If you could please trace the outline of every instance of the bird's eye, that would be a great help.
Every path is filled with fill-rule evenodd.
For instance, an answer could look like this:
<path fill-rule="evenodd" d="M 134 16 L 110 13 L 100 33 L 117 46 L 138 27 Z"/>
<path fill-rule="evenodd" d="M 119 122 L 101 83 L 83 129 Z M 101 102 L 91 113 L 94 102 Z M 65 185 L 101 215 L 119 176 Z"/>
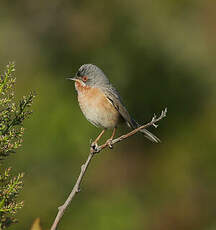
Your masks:
<path fill-rule="evenodd" d="M 82 78 L 83 82 L 85 82 L 89 79 L 88 78 L 87 76 L 83 76 Z"/>

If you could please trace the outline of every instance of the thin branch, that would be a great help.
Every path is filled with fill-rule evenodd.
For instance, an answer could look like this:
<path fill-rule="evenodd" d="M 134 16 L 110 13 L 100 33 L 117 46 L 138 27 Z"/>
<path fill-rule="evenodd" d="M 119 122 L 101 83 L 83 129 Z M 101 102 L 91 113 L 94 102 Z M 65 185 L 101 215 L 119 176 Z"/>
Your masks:
<path fill-rule="evenodd" d="M 110 146 L 111 145 L 112 146 L 117 143 L 122 141 L 133 135 L 134 135 L 141 130 L 150 126 L 152 126 L 157 127 L 156 123 L 165 117 L 166 117 L 167 109 L 166 107 L 165 110 L 162 111 L 160 116 L 157 118 L 155 114 L 151 120 L 152 121 L 135 129 L 128 133 L 117 138 L 112 140 L 111 142 L 112 143 L 105 142 L 105 144 L 98 146 L 94 148 L 90 147 L 90 152 L 88 157 L 86 161 L 81 167 L 80 175 L 79 176 L 72 190 L 64 204 L 62 206 L 58 207 L 58 212 L 56 217 L 54 221 L 50 230 L 56 230 L 60 221 L 63 216 L 65 211 L 69 205 L 76 194 L 77 193 L 80 191 L 80 186 L 87 169 L 92 159 L 95 154 L 100 152 L 104 149 Z"/>
<path fill-rule="evenodd" d="M 57 229 L 58 224 L 62 217 L 66 209 L 69 205 L 71 202 L 73 198 L 80 190 L 80 185 L 84 175 L 91 160 L 95 153 L 91 152 L 90 153 L 87 160 L 86 161 L 81 167 L 81 171 L 79 176 L 70 194 L 65 202 L 62 206 L 58 207 L 58 211 L 59 210 L 55 220 L 51 228 L 51 230 L 53 230 Z"/>

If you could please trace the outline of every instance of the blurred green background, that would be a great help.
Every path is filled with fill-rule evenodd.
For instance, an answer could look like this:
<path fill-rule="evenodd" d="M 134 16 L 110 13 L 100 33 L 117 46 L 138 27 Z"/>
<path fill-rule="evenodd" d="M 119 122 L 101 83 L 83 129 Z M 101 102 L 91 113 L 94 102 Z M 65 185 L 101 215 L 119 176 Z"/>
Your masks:
<path fill-rule="evenodd" d="M 216 117 L 216 44 L 216 3 L 211 0 L 166 0 L 146 1 L 136 0 L 130 1 L 70 0 L 37 1 L 31 0 L 2 1 L 0 5 L 0 66 L 2 71 L 9 61 L 15 61 L 17 81 L 16 91 L 18 96 L 24 95 L 31 89 L 38 93 L 32 118 L 25 123 L 26 129 L 23 146 L 15 156 L 11 156 L 7 164 L 13 166 L 15 172 L 25 171 L 25 185 L 21 197 L 25 202 L 25 207 L 18 213 L 19 223 L 10 228 L 14 230 L 29 229 L 35 218 L 40 216 L 44 230 L 49 228 L 57 213 L 57 207 L 63 203 L 71 190 L 80 170 L 81 165 L 87 157 L 90 139 L 95 138 L 99 131 L 86 120 L 79 109 L 73 84 L 64 78 L 73 76 L 81 64 L 93 63 L 101 67 L 121 94 L 126 105 L 133 116 L 142 123 L 149 121 L 154 113 L 160 113 L 163 108 L 168 107 L 168 117 L 160 122 L 159 129 L 150 129 L 162 140 L 162 144 L 153 144 L 141 135 L 132 136 L 129 140 L 116 145 L 112 151 L 104 151 L 95 157 L 82 184 L 82 192 L 76 196 L 62 220 L 59 229 L 130 230 L 169 230 L 173 229 L 208 230 L 216 229 L 216 131 L 215 127 Z M 117 134 L 126 132 L 128 128 L 122 127 Z"/>

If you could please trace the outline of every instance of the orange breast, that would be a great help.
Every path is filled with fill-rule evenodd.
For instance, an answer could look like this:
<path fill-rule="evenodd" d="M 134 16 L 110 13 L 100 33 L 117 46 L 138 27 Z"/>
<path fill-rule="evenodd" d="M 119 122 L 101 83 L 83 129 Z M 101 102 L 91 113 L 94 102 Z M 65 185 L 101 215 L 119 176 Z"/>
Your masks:
<path fill-rule="evenodd" d="M 79 93 L 88 93 L 85 91 L 87 91 L 92 88 L 90 86 L 86 86 L 81 83 L 80 81 L 76 81 L 75 84 L 76 89 L 78 92 Z"/>
<path fill-rule="evenodd" d="M 100 126 L 104 128 L 112 128 L 116 127 L 119 121 L 120 115 L 119 113 L 112 104 L 106 97 L 105 95 L 100 89 L 92 87 L 82 85 L 82 83 L 76 81 L 75 85 L 78 92 L 78 99 L 80 107 L 83 113 L 88 120 L 93 124 L 97 126 Z"/>

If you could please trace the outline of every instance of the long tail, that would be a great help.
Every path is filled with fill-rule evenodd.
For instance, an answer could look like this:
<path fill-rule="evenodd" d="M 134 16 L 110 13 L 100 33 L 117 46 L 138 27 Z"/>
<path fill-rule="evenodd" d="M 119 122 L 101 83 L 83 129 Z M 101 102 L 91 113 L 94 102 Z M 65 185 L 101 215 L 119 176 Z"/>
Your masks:
<path fill-rule="evenodd" d="M 146 129 L 142 129 L 142 130 L 139 131 L 143 133 L 144 133 L 145 137 L 149 139 L 149 140 L 157 143 L 161 142 L 160 139 Z"/>
<path fill-rule="evenodd" d="M 146 129 L 141 129 L 140 132 L 144 134 L 146 138 L 148 138 L 150 141 L 158 143 L 161 142 L 160 139 L 153 134 L 149 131 Z M 136 128 L 140 127 L 140 126 L 136 121 L 132 119 L 130 123 L 131 124 L 128 124 L 130 127 L 135 129 Z"/>

